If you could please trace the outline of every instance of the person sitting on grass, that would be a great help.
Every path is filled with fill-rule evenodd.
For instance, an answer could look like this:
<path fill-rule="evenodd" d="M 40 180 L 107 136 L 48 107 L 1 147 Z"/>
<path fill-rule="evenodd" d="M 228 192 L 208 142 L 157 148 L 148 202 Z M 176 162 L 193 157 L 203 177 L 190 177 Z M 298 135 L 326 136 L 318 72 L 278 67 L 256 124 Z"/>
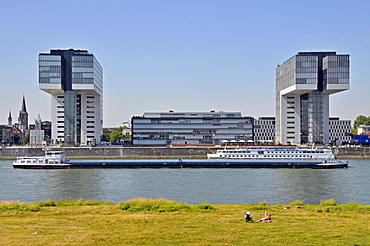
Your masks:
<path fill-rule="evenodd" d="M 250 217 L 250 212 L 246 212 L 244 217 L 247 223 L 248 222 L 253 222 L 251 215 Z"/>

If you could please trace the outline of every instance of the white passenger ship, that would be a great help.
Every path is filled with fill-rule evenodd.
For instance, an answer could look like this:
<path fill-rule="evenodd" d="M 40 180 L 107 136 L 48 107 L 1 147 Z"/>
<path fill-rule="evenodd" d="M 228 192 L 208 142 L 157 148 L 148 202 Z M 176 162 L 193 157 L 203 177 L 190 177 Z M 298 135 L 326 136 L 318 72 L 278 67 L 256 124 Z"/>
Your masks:
<path fill-rule="evenodd" d="M 44 168 L 48 167 L 57 168 L 67 168 L 71 165 L 69 163 L 65 163 L 65 157 L 64 152 L 60 151 L 46 151 L 44 156 L 33 156 L 17 157 L 17 158 L 13 163 L 13 167 L 16 168 Z"/>
<path fill-rule="evenodd" d="M 225 148 L 214 153 L 207 154 L 208 159 L 224 159 L 222 158 L 231 159 L 248 159 L 271 160 L 279 160 L 283 159 L 300 160 L 322 160 L 335 159 L 332 149 L 284 149 L 278 148 L 270 149 L 252 148 L 230 149 Z"/>

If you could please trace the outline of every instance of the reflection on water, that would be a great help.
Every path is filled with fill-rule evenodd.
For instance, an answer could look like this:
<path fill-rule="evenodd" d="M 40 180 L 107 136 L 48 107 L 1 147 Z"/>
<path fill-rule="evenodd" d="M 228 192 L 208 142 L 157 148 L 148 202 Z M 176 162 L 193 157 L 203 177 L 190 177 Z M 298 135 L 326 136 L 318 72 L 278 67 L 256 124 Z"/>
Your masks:
<path fill-rule="evenodd" d="M 87 199 L 117 203 L 136 197 L 164 198 L 190 204 L 208 203 L 215 204 L 255 204 L 265 200 L 267 204 L 288 204 L 295 200 L 304 200 L 306 204 L 319 204 L 321 200 L 334 199 L 339 203 L 348 203 L 353 202 L 370 205 L 369 197 L 365 195 L 370 182 L 366 175 L 370 170 L 370 160 L 350 160 L 351 168 L 345 169 L 322 170 L 308 169 L 96 169 L 48 170 L 20 170 L 11 168 L 11 161 L 0 161 L 0 201 L 12 200 L 30 202 L 35 202 L 43 200 Z"/>
<path fill-rule="evenodd" d="M 343 199 L 344 197 L 337 194 L 337 187 L 335 187 L 340 179 L 343 172 L 347 172 L 347 169 L 323 170 L 302 169 L 297 172 L 294 170 L 290 170 L 286 172 L 279 170 L 274 178 L 278 192 L 274 196 L 277 201 L 282 196 L 288 203 L 297 200 L 304 200 L 308 204 L 316 204 L 320 203 L 320 200 L 335 199 Z M 345 185 L 341 188 L 345 189 Z"/>

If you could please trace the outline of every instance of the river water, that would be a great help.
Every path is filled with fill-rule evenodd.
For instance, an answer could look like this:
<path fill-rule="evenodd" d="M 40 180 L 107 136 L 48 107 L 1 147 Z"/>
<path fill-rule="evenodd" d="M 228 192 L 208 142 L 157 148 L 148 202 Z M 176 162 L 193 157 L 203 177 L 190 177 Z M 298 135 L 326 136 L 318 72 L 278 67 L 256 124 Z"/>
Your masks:
<path fill-rule="evenodd" d="M 335 199 L 338 204 L 351 203 L 370 205 L 369 189 L 370 185 L 370 160 L 350 160 L 350 167 L 346 169 L 321 170 L 317 169 L 183 169 L 97 169 L 35 170 L 12 169 L 12 161 L 0 161 L 0 201 L 14 201 L 35 202 L 49 200 L 83 199 L 112 202 L 116 204 L 129 199 L 138 197 L 161 198 L 192 204 L 208 203 L 213 204 L 256 204 L 264 200 L 268 205 L 279 204 L 287 204 L 296 200 L 304 200 L 304 204 L 319 204 L 321 200 Z"/>

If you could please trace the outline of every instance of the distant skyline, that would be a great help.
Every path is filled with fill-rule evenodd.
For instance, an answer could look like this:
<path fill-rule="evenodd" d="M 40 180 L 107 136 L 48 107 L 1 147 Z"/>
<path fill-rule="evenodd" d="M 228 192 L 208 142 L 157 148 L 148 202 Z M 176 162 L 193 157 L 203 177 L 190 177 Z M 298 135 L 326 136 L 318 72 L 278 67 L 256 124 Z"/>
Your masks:
<path fill-rule="evenodd" d="M 114 0 L 102 1 L 48 1 L 22 0 L 17 1 L 0 1 L 0 78 L 1 86 L 0 109 L 0 124 L 6 124 L 10 110 L 15 121 L 21 108 L 23 93 L 25 95 L 30 125 L 40 115 L 43 120 L 51 120 L 50 96 L 38 88 L 38 54 L 53 49 L 87 49 L 95 55 L 103 67 L 104 79 L 104 126 L 118 126 L 136 115 L 142 115 L 146 112 L 185 111 L 205 112 L 211 110 L 241 112 L 245 116 L 275 116 L 275 68 L 300 51 L 335 51 L 339 54 L 351 54 L 351 73 L 350 90 L 330 96 L 330 116 L 353 120 L 360 114 L 369 116 L 368 95 L 370 91 L 370 32 L 369 1 L 342 1 L 253 1 L 237 0 L 229 2 L 216 0 L 195 1 L 191 0 L 123 1 Z"/>

